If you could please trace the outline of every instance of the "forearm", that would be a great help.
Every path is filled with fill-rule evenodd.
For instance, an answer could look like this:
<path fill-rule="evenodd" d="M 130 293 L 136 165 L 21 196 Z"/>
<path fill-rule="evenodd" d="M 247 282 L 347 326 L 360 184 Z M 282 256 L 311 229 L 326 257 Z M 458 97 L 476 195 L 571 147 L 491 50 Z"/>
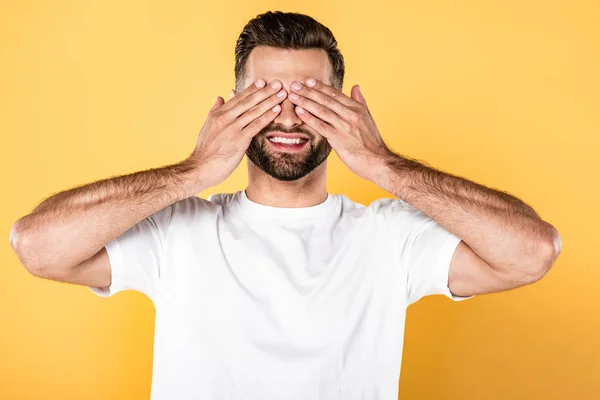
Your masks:
<path fill-rule="evenodd" d="M 560 239 L 555 228 L 541 219 L 533 209 L 520 200 L 508 194 L 488 188 L 465 179 L 441 172 L 416 161 L 396 155 L 386 161 L 383 188 L 422 211 L 449 231 L 462 239 L 474 252 L 491 266 L 502 272 L 509 272 L 515 269 L 531 268 L 535 271 L 549 267 L 553 262 L 557 247 L 560 247 Z"/>
<path fill-rule="evenodd" d="M 40 275 L 47 274 L 55 268 L 67 268 L 76 266 L 93 256 L 109 242 L 145 218 L 178 201 L 191 196 L 203 190 L 197 171 L 189 162 L 182 163 L 107 179 L 71 189 L 52 196 L 41 203 L 28 215 L 18 220 L 11 231 L 11 242 L 24 266 Z"/>

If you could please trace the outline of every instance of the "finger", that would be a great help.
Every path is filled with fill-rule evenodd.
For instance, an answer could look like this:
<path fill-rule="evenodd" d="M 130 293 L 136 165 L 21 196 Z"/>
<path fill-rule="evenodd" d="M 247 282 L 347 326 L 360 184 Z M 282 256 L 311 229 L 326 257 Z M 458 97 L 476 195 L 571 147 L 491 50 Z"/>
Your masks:
<path fill-rule="evenodd" d="M 356 107 L 360 104 L 353 99 L 345 95 L 342 91 L 337 89 L 330 85 L 325 84 L 323 81 L 320 81 L 313 78 L 308 78 L 305 82 L 306 86 L 310 88 L 324 93 L 335 99 L 342 104 L 351 107 Z"/>
<path fill-rule="evenodd" d="M 262 89 L 266 86 L 266 81 L 262 78 L 257 80 L 235 96 L 227 102 L 225 106 L 223 107 L 223 111 L 226 112 L 230 110 L 241 101 L 250 95 Z"/>
<path fill-rule="evenodd" d="M 273 107 L 265 112 L 260 116 L 256 118 L 244 128 L 241 130 L 242 134 L 246 137 L 252 138 L 265 127 L 270 123 L 280 114 L 281 110 L 281 106 L 278 104 Z"/>
<path fill-rule="evenodd" d="M 321 119 L 316 117 L 302 107 L 300 106 L 296 106 L 295 109 L 296 114 L 302 119 L 302 121 L 327 139 L 334 137 L 337 131 L 334 127 Z"/>
<path fill-rule="evenodd" d="M 224 103 L 224 99 L 220 96 L 218 96 L 215 103 L 209 111 L 211 112 L 217 108 L 223 105 Z"/>
<path fill-rule="evenodd" d="M 364 105 L 366 105 L 366 100 L 362 95 L 360 91 L 360 89 L 358 85 L 354 85 L 351 90 L 351 98 L 358 102 L 359 102 Z"/>
<path fill-rule="evenodd" d="M 349 127 L 349 123 L 340 115 L 321 103 L 318 103 L 304 96 L 300 96 L 296 93 L 289 93 L 289 99 L 294 105 L 299 106 L 308 111 L 313 115 L 340 130 L 345 130 Z M 346 112 L 347 108 L 339 103 L 336 103 Z"/>
<path fill-rule="evenodd" d="M 364 106 L 368 114 L 371 115 L 370 111 L 367 104 L 366 100 L 361 91 L 359 85 L 354 85 L 351 90 L 351 98 L 360 103 Z"/>
<path fill-rule="evenodd" d="M 250 94 L 243 98 L 232 107 L 230 111 L 232 116 L 238 117 L 267 98 L 274 94 L 279 92 L 283 88 L 283 84 L 278 80 L 276 79 L 261 89 Z"/>
<path fill-rule="evenodd" d="M 242 129 L 249 124 L 254 120 L 262 115 L 270 109 L 274 107 L 284 101 L 287 96 L 287 91 L 282 89 L 275 94 L 273 94 L 269 97 L 261 102 L 253 106 L 244 113 L 238 117 L 235 123 L 241 129 Z"/>
<path fill-rule="evenodd" d="M 336 114 L 344 119 L 348 120 L 349 108 L 332 97 L 323 91 L 313 89 L 296 81 L 291 84 L 290 87 L 292 91 L 289 96 L 290 101 L 294 103 L 297 101 L 303 101 L 302 97 L 309 99 L 335 112 Z M 314 114 L 320 118 L 322 115 L 312 108 L 306 107 Z M 332 122 L 328 120 L 326 121 L 332 123 Z M 296 104 L 305 105 L 300 103 Z"/>

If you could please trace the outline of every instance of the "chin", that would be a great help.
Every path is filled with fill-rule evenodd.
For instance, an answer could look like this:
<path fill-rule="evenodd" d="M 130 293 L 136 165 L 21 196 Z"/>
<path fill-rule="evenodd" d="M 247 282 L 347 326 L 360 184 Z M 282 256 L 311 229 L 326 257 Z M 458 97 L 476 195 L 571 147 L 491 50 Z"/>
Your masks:
<path fill-rule="evenodd" d="M 312 172 L 327 159 L 331 149 L 327 141 L 321 141 L 309 140 L 303 149 L 294 152 L 280 151 L 273 149 L 271 144 L 265 136 L 261 137 L 254 137 L 246 153 L 249 160 L 259 169 L 276 180 L 287 182 L 296 181 L 305 177 Z"/>

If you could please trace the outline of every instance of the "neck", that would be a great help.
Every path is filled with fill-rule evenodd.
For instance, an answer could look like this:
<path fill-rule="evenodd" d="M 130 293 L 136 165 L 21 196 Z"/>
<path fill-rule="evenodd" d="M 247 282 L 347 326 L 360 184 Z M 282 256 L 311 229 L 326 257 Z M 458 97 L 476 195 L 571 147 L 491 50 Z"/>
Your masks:
<path fill-rule="evenodd" d="M 268 175 L 248 159 L 248 170 L 249 182 L 246 192 L 248 199 L 256 203 L 276 207 L 287 208 L 310 207 L 324 202 L 327 198 L 326 179 L 326 160 L 305 177 L 295 181 L 280 181 Z"/>

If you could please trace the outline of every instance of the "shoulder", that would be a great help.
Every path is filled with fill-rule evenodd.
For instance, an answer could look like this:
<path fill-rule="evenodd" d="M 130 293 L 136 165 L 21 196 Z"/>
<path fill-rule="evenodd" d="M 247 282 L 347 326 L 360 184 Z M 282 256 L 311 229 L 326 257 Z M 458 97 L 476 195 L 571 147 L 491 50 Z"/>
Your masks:
<path fill-rule="evenodd" d="M 394 198 L 380 198 L 372 201 L 367 205 L 360 204 L 349 199 L 346 196 L 342 195 L 343 201 L 349 204 L 346 208 L 351 211 L 350 202 L 356 208 L 354 209 L 368 216 L 375 216 L 397 220 L 425 219 L 429 218 L 428 216 L 418 209 L 410 204 L 400 199 Z"/>
<path fill-rule="evenodd" d="M 341 216 L 345 219 L 359 220 L 363 223 L 374 224 L 377 228 L 385 231 L 396 232 L 410 231 L 426 226 L 432 222 L 431 218 L 417 208 L 406 202 L 400 199 L 394 198 L 382 198 L 376 199 L 367 204 L 363 204 L 352 200 L 344 195 L 337 195 L 341 203 Z"/>
<path fill-rule="evenodd" d="M 211 201 L 211 195 L 207 200 L 196 196 L 192 196 L 176 202 L 161 210 L 154 214 L 151 218 L 156 220 L 165 221 L 170 224 L 181 223 L 187 223 L 201 219 L 211 218 L 221 213 L 222 206 L 219 202 Z"/>
<path fill-rule="evenodd" d="M 216 203 L 210 200 L 210 195 L 208 199 L 204 199 L 196 196 L 192 196 L 174 203 L 170 206 L 174 215 L 190 216 L 196 213 L 201 211 L 208 212 L 214 212 L 218 211 L 221 207 L 219 203 Z"/>

